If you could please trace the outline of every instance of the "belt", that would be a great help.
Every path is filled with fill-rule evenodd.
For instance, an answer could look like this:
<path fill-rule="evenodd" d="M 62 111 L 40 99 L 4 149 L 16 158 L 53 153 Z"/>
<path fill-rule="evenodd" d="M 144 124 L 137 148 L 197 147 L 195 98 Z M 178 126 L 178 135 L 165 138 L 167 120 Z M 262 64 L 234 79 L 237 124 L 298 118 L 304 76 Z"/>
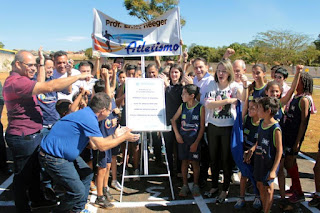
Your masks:
<path fill-rule="evenodd" d="M 40 130 L 32 134 L 26 135 L 11 135 L 13 134 L 6 133 L 7 136 L 20 137 L 25 140 L 30 140 L 34 138 L 35 136 L 36 135 L 40 133 Z"/>
<path fill-rule="evenodd" d="M 35 137 L 33 136 L 40 133 L 40 129 L 39 131 L 29 135 L 24 136 L 25 141 L 26 140 L 29 140 Z"/>
<path fill-rule="evenodd" d="M 57 157 L 47 153 L 47 152 L 44 151 L 42 147 L 40 147 L 40 149 L 39 154 L 43 157 L 46 155 L 48 155 L 55 158 L 60 158 L 58 157 Z"/>

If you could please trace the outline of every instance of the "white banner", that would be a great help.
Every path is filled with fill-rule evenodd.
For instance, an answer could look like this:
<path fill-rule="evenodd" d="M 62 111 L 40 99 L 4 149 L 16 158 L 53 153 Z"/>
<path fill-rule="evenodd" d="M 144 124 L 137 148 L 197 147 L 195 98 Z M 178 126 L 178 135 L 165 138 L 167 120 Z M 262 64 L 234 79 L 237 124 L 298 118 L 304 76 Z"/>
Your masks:
<path fill-rule="evenodd" d="M 126 92 L 125 91 L 126 98 L 126 126 L 135 131 L 167 131 L 166 120 L 165 100 L 164 85 L 163 80 L 159 78 L 126 78 L 125 84 Z"/>
<path fill-rule="evenodd" d="M 156 19 L 139 25 L 128 25 L 120 22 L 110 17 L 95 9 L 93 10 L 94 14 L 93 35 L 92 33 L 93 45 L 93 50 L 100 51 L 102 56 L 111 57 L 149 56 L 160 56 L 181 55 L 181 47 L 180 42 L 181 38 L 180 29 L 180 19 L 179 8 L 174 8 Z"/>

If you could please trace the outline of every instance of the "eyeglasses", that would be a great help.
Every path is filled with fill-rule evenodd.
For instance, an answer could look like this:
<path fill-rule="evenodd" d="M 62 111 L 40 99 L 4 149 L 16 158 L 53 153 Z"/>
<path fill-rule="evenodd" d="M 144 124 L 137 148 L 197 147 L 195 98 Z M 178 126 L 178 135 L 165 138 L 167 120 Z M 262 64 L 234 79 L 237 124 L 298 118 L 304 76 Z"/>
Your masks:
<path fill-rule="evenodd" d="M 227 71 L 223 70 L 217 70 L 216 72 L 218 73 L 227 74 Z"/>
<path fill-rule="evenodd" d="M 24 64 L 30 68 L 34 66 L 35 67 L 37 67 L 37 64 L 27 63 L 21 62 L 20 60 L 20 62 Z"/>
<path fill-rule="evenodd" d="M 279 75 L 275 75 L 273 76 L 277 79 L 282 79 L 284 77 Z"/>

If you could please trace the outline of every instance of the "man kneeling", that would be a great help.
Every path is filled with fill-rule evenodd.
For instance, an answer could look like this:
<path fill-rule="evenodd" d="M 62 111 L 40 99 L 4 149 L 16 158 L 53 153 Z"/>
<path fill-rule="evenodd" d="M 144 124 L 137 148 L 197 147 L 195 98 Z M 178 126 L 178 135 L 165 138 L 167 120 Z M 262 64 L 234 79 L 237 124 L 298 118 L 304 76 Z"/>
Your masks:
<path fill-rule="evenodd" d="M 90 185 L 93 175 L 92 171 L 79 155 L 88 144 L 102 151 L 110 149 L 125 141 L 138 141 L 139 135 L 131 133 L 131 130 L 127 128 L 118 128 L 113 135 L 103 138 L 102 134 L 100 131 L 98 122 L 106 118 L 110 113 L 111 108 L 110 97 L 104 93 L 97 93 L 92 99 L 88 107 L 68 115 L 64 117 L 54 125 L 49 134 L 42 141 L 39 156 L 40 164 L 57 184 L 63 186 L 66 190 L 66 194 L 58 207 L 53 211 L 58 212 L 79 212 L 84 209 L 89 192 Z"/>

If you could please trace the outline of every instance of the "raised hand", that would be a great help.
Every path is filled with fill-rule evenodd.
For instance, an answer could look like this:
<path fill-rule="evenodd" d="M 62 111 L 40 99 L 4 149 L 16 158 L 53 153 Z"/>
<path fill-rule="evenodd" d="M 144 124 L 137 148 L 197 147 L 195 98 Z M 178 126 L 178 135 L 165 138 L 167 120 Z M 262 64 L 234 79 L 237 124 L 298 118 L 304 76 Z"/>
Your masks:
<path fill-rule="evenodd" d="M 248 87 L 247 86 L 248 79 L 246 75 L 242 74 L 240 78 L 241 82 L 242 82 L 244 87 Z"/>
<path fill-rule="evenodd" d="M 234 54 L 235 54 L 235 50 L 230 48 L 227 48 L 227 49 L 223 57 L 225 59 L 227 59 Z"/>
<path fill-rule="evenodd" d="M 296 67 L 296 71 L 300 73 L 301 73 L 304 67 L 303 65 L 297 65 Z"/>
<path fill-rule="evenodd" d="M 77 76 L 79 76 L 79 80 L 84 80 L 94 77 L 89 73 L 83 73 L 79 75 Z M 68 75 L 69 77 L 69 74 Z"/>
<path fill-rule="evenodd" d="M 41 45 L 40 48 L 38 50 L 38 55 L 40 60 L 40 64 L 42 64 L 43 66 L 45 59 L 43 53 L 43 49 Z"/>

